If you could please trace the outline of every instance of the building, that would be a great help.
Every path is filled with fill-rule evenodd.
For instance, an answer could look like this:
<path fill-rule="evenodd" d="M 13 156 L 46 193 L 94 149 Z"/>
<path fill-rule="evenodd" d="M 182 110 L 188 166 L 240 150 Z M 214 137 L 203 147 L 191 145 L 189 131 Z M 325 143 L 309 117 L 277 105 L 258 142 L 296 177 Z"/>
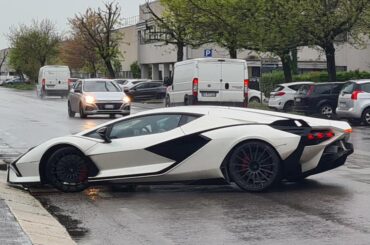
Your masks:
<path fill-rule="evenodd" d="M 123 57 L 122 64 L 122 71 L 129 71 L 132 63 L 136 61 L 140 64 L 142 78 L 162 79 L 171 75 L 173 69 L 173 65 L 176 61 L 176 47 L 171 44 L 166 45 L 163 41 L 159 41 L 161 33 L 157 28 L 145 4 L 140 6 L 139 11 L 139 15 L 134 24 L 125 27 L 120 30 L 124 33 L 124 42 L 119 46 Z M 367 40 L 365 48 L 359 49 L 347 44 L 337 46 L 336 57 L 337 69 L 346 71 L 353 70 L 370 71 L 370 40 Z M 274 69 L 281 69 L 282 65 L 279 59 L 268 54 L 262 54 L 247 50 L 238 51 L 238 58 L 246 60 L 249 66 L 249 73 L 251 77 L 260 77 L 261 71 L 265 72 Z M 298 68 L 300 72 L 326 70 L 326 66 L 325 53 L 317 48 L 302 47 L 298 51 Z M 229 58 L 228 51 L 213 44 L 208 44 L 196 49 L 189 47 L 184 47 L 184 59 L 190 59 L 208 56 L 219 58 Z M 163 11 L 160 1 L 151 1 L 150 5 L 154 12 L 160 16 Z"/>

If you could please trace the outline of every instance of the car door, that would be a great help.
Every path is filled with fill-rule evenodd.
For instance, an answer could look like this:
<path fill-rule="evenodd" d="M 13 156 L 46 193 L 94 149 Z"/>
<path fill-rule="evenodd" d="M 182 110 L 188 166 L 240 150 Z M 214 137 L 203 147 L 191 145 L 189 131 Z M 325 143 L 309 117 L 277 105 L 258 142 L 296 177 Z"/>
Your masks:
<path fill-rule="evenodd" d="M 148 87 L 149 89 L 149 84 L 147 83 L 142 83 L 135 86 L 131 89 L 130 90 L 130 94 L 136 99 L 141 99 L 145 98 L 145 94 L 146 94 Z"/>
<path fill-rule="evenodd" d="M 167 148 L 164 144 L 174 139 L 180 138 L 185 135 L 179 126 L 183 115 L 179 114 L 153 114 L 120 121 L 111 125 L 111 134 L 110 132 L 111 143 L 101 143 L 96 145 L 86 153 L 97 166 L 100 171 L 96 178 L 98 179 L 127 177 L 141 175 L 157 173 L 169 167 L 177 161 L 164 156 L 156 151 L 168 152 Z M 88 137 L 93 137 L 100 138 L 96 134 L 96 132 L 92 132 Z"/>

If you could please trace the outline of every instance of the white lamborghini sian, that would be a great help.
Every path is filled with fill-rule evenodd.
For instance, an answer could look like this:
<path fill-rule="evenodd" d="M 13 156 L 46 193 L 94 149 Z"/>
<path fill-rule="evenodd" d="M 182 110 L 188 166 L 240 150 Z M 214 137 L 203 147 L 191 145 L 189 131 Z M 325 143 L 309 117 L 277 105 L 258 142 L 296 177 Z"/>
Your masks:
<path fill-rule="evenodd" d="M 348 123 L 259 110 L 210 106 L 187 106 L 152 110 L 115 120 L 78 134 L 50 140 L 31 149 L 8 166 L 8 183 L 28 185 L 34 183 L 49 184 L 65 192 L 73 192 L 82 191 L 94 182 L 116 182 L 130 184 L 186 182 L 209 180 L 221 180 L 225 183 L 235 183 L 241 188 L 247 191 L 263 191 L 283 179 L 296 180 L 341 166 L 345 163 L 347 156 L 353 153 L 353 146 L 347 141 L 352 130 Z"/>

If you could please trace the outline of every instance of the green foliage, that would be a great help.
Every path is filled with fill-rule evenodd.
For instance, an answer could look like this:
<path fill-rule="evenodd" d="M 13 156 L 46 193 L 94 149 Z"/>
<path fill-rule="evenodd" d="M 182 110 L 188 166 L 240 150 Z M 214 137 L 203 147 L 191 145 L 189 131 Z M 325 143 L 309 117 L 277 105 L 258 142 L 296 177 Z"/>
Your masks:
<path fill-rule="evenodd" d="M 133 75 L 133 78 L 140 78 L 141 76 L 141 70 L 139 65 L 137 61 L 136 61 L 130 65 L 130 69 Z"/>
<path fill-rule="evenodd" d="M 21 25 L 16 28 L 12 28 L 9 35 L 9 40 L 11 44 L 11 48 L 9 56 L 9 63 L 20 74 L 24 73 L 33 81 L 37 81 L 38 72 L 41 67 L 47 64 L 51 64 L 56 60 L 58 53 L 58 46 L 60 42 L 60 38 L 55 29 L 55 25 L 48 20 L 42 20 L 41 22 L 33 21 L 31 25 Z"/>
<path fill-rule="evenodd" d="M 285 83 L 284 76 L 283 72 L 279 71 L 275 71 L 271 73 L 267 73 L 263 74 L 261 81 L 261 88 L 263 93 L 268 97 L 270 93 L 276 85 L 281 83 Z M 293 76 L 293 81 L 303 81 L 324 82 L 328 82 L 329 77 L 327 72 L 308 72 L 310 73 L 305 73 L 298 75 Z M 337 81 L 347 81 L 353 79 L 370 79 L 370 72 L 355 70 L 357 71 L 339 72 L 337 74 Z"/>
<path fill-rule="evenodd" d="M 31 83 L 17 83 L 15 84 L 8 84 L 4 85 L 4 87 L 20 90 L 34 90 L 35 88 L 35 84 Z"/>

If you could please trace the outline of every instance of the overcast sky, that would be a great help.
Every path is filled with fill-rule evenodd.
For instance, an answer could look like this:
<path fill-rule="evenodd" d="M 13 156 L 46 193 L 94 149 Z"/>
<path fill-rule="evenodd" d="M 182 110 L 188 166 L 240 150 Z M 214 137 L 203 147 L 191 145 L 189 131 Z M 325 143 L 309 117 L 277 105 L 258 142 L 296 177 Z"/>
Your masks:
<path fill-rule="evenodd" d="M 30 23 L 32 19 L 42 20 L 42 19 L 47 18 L 51 20 L 56 24 L 58 31 L 63 32 L 68 32 L 68 26 L 67 19 L 74 16 L 75 13 L 84 12 L 88 7 L 97 8 L 107 1 L 99 0 L 0 0 L 0 49 L 7 48 L 8 46 L 8 41 L 6 36 L 11 26 L 16 26 L 19 24 L 25 24 Z M 144 0 L 117 0 L 122 8 L 122 17 L 129 17 L 138 15 L 139 11 L 138 6 L 146 1 Z"/>

